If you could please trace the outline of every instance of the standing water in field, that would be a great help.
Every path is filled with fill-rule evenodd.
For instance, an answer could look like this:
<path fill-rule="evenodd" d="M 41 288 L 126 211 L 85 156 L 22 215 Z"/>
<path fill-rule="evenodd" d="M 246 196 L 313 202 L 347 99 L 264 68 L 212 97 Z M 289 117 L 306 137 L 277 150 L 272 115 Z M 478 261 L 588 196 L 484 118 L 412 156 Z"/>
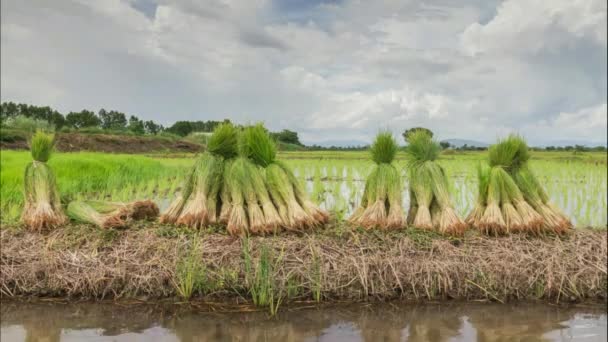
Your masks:
<path fill-rule="evenodd" d="M 394 342 L 407 340 L 431 342 L 454 341 L 605 341 L 607 336 L 606 305 L 565 307 L 542 304 L 528 304 L 508 305 L 487 303 L 473 304 L 423 304 L 417 305 L 398 302 L 378 304 L 362 304 L 312 308 L 291 308 L 270 319 L 265 312 L 249 312 L 246 307 L 218 308 L 195 306 L 165 306 L 149 304 L 126 305 L 81 303 L 70 304 L 2 302 L 0 336 L 2 341 L 48 341 L 71 340 L 116 341 L 150 340 L 161 341 L 381 341 Z"/>

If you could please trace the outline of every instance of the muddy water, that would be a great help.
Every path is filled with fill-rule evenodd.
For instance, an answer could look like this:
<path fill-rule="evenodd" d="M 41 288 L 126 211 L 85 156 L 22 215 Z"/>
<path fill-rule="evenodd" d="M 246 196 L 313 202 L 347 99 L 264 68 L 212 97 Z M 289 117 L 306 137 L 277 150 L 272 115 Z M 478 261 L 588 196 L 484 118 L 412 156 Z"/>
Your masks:
<path fill-rule="evenodd" d="M 234 312 L 218 312 L 217 308 L 184 306 L 93 304 L 28 303 L 2 302 L 0 336 L 3 341 L 216 341 L 430 341 L 606 341 L 607 333 L 606 307 L 601 305 L 568 307 L 559 307 L 541 304 L 500 305 L 496 304 L 432 304 L 416 305 L 400 303 L 293 308 L 285 309 L 275 318 L 270 318 L 263 312 L 242 312 L 245 308 L 229 308 Z"/>

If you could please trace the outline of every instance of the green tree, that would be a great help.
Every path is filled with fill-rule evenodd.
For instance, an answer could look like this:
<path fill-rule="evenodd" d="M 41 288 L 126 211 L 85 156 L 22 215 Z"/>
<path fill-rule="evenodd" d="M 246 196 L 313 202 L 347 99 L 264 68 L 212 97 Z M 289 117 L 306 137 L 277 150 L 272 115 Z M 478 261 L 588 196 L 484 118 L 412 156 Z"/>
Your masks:
<path fill-rule="evenodd" d="M 160 125 L 151 120 L 149 120 L 144 122 L 144 128 L 146 133 L 155 135 L 156 134 L 163 130 L 163 129 L 162 125 Z"/>
<path fill-rule="evenodd" d="M 129 122 L 128 129 L 133 132 L 137 134 L 143 134 L 145 133 L 144 122 L 135 116 L 131 115 L 129 119 Z"/>
<path fill-rule="evenodd" d="M 101 120 L 101 127 L 104 129 L 118 130 L 122 130 L 126 128 L 127 124 L 127 120 L 125 114 L 117 111 L 107 111 L 104 109 L 99 110 L 99 116 Z"/>
<path fill-rule="evenodd" d="M 450 148 L 451 144 L 447 141 L 442 141 L 439 143 L 442 149 L 446 149 Z"/>
<path fill-rule="evenodd" d="M 277 140 L 281 142 L 292 144 L 300 145 L 301 147 L 302 143 L 299 140 L 298 133 L 290 130 L 285 129 L 280 132 L 272 133 L 271 132 L 271 136 Z"/>
<path fill-rule="evenodd" d="M 79 112 L 71 112 L 66 115 L 66 125 L 70 127 L 76 128 L 78 129 L 86 127 L 99 127 L 101 123 L 100 119 L 93 111 L 83 110 Z"/>
<path fill-rule="evenodd" d="M 194 131 L 192 122 L 186 121 L 176 121 L 172 126 L 167 129 L 167 131 L 181 136 L 185 136 L 189 134 Z"/>
<path fill-rule="evenodd" d="M 433 136 L 433 132 L 430 130 L 426 128 L 422 127 L 414 127 L 404 131 L 402 134 L 405 141 L 407 142 L 410 134 L 416 131 L 424 131 L 428 133 L 432 138 Z"/>

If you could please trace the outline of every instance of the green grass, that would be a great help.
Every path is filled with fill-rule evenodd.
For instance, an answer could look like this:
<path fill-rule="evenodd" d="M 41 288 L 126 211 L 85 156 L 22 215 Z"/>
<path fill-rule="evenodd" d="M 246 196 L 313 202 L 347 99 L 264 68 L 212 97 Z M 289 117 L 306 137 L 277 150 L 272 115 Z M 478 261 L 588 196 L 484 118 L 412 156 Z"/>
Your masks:
<path fill-rule="evenodd" d="M 69 199 L 126 201 L 140 199 L 160 199 L 174 196 L 175 192 L 182 186 L 182 180 L 193 164 L 194 159 L 192 154 L 142 156 L 99 153 L 67 153 L 55 152 L 49 161 L 57 180 L 59 190 L 65 205 Z M 545 152 L 531 151 L 530 167 L 556 205 L 574 218 L 577 226 L 607 227 L 607 196 L 606 152 L 586 152 L 575 155 L 571 152 Z M 279 151 L 277 157 L 289 166 L 302 184 L 307 184 L 306 191 L 314 202 L 324 205 L 330 212 L 339 205 L 341 209 L 359 205 L 365 181 L 374 164 L 369 158 L 369 151 L 309 151 L 285 152 Z M 477 164 L 487 165 L 488 152 L 463 151 L 452 154 L 440 154 L 438 161 L 450 179 L 450 193 L 459 216 L 463 217 L 473 208 L 477 195 Z M 16 221 L 21 211 L 24 169 L 31 160 L 30 151 L 14 151 L 2 150 L 0 154 L 0 173 L 1 219 L 3 223 Z M 405 152 L 399 150 L 394 163 L 401 175 L 405 178 Z M 404 208 L 409 203 L 404 199 Z"/>
<path fill-rule="evenodd" d="M 171 159 L 163 158 L 154 158 L 136 155 L 125 155 L 97 153 L 55 153 L 48 163 L 53 170 L 56 177 L 60 195 L 64 204 L 70 200 L 84 197 L 88 199 L 97 199 L 110 196 L 114 199 L 122 199 L 127 200 L 142 197 L 152 196 L 157 189 L 164 187 L 168 188 L 173 179 L 185 174 L 195 160 L 190 158 Z M 8 222 L 15 221 L 19 216 L 23 200 L 23 176 L 26 165 L 32 160 L 29 151 L 2 151 L 0 159 L 0 193 L 2 200 L 1 210 L 2 222 Z"/>

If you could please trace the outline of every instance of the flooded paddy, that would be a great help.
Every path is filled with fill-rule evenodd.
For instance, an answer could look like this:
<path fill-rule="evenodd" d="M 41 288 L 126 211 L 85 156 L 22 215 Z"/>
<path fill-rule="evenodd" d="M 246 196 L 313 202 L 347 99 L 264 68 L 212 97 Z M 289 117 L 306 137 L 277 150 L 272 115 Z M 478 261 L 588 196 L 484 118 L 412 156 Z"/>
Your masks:
<path fill-rule="evenodd" d="M 255 311 L 248 307 L 218 308 L 193 305 L 183 305 L 88 303 L 36 303 L 2 302 L 0 336 L 3 341 L 72 341 L 79 340 L 102 341 L 343 341 L 472 341 L 605 341 L 607 336 L 606 305 L 575 306 L 565 307 L 542 304 L 526 304 L 508 305 L 485 303 L 410 304 L 399 302 L 376 304 L 354 304 L 325 307 L 297 306 L 281 312 L 275 317 L 269 317 L 265 312 Z"/>

